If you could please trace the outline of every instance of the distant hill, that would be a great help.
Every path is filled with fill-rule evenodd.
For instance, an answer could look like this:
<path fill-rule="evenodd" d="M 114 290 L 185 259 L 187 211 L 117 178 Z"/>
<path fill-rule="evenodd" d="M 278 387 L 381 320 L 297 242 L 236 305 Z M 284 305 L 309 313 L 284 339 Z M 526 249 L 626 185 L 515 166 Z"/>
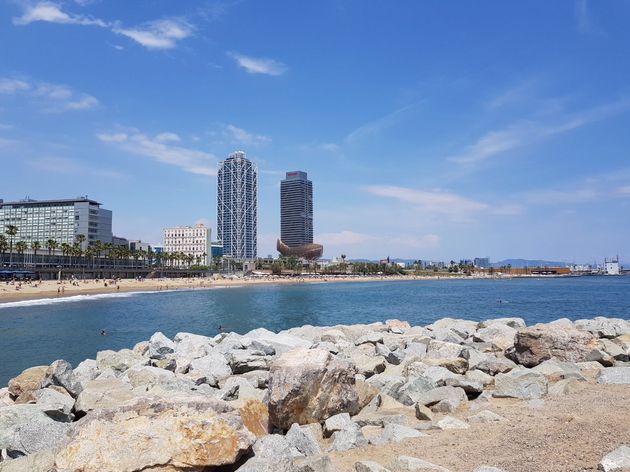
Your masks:
<path fill-rule="evenodd" d="M 540 260 L 514 259 L 506 259 L 501 261 L 491 263 L 491 267 L 497 268 L 507 266 L 509 265 L 514 268 L 535 267 L 543 267 L 547 266 L 552 267 L 567 267 L 569 264 L 565 262 L 556 261 Z"/>

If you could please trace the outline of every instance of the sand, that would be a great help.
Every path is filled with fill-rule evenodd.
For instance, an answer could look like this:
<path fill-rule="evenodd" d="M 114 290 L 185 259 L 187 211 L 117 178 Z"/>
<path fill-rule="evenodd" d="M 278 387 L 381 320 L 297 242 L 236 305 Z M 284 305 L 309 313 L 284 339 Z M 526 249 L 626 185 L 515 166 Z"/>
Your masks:
<path fill-rule="evenodd" d="M 123 279 L 114 283 L 110 280 L 78 280 L 74 283 L 70 281 L 37 281 L 30 283 L 12 283 L 0 282 L 0 303 L 5 302 L 32 299 L 36 299 L 85 294 L 95 294 L 125 292 L 189 289 L 206 289 L 214 287 L 230 287 L 266 284 L 292 284 L 315 283 L 350 282 L 391 281 L 451 278 L 463 278 L 463 276 L 447 276 L 443 277 L 423 276 L 378 276 L 318 277 L 308 278 L 283 276 L 283 277 L 268 276 L 264 277 L 226 278 L 166 278 L 138 280 L 134 279 Z"/>
<path fill-rule="evenodd" d="M 429 436 L 378 446 L 370 446 L 339 453 L 333 453 L 331 457 L 340 472 L 354 471 L 354 462 L 361 460 L 372 460 L 386 467 L 401 454 L 420 458 L 446 468 L 453 472 L 470 472 L 482 465 L 497 467 L 509 472 L 562 472 L 595 471 L 603 456 L 622 445 L 630 445 L 630 385 L 601 385 L 581 382 L 576 392 L 560 397 L 545 397 L 543 406 L 537 407 L 525 401 L 506 399 L 493 399 L 483 407 L 507 418 L 507 422 L 487 424 L 473 424 L 466 430 L 428 431 Z M 481 410 L 469 411 L 465 409 L 450 415 L 463 419 Z"/>

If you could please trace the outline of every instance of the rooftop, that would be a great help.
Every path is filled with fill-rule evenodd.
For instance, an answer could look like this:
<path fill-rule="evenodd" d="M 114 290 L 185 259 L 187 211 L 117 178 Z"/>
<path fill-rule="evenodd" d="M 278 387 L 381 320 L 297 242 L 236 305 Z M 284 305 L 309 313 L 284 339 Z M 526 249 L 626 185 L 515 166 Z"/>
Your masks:
<path fill-rule="evenodd" d="M 100 206 L 102 204 L 94 200 L 90 199 L 86 196 L 82 196 L 77 198 L 65 199 L 60 199 L 38 200 L 32 199 L 28 197 L 22 200 L 16 201 L 5 201 L 2 199 L 0 199 L 0 207 L 7 205 L 41 205 L 62 204 L 67 203 L 88 202 L 88 203 Z"/>

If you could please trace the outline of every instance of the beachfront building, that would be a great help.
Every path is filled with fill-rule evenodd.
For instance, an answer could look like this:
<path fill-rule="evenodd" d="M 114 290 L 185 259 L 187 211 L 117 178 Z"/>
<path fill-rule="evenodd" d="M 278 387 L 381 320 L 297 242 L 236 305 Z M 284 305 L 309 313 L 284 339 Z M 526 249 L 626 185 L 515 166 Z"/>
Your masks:
<path fill-rule="evenodd" d="M 104 243 L 112 243 L 112 211 L 101 208 L 100 203 L 85 196 L 72 199 L 48 200 L 38 200 L 28 199 L 5 202 L 0 199 L 0 227 L 3 231 L 10 224 L 18 229 L 13 241 L 25 241 L 30 248 L 33 242 L 38 242 L 44 249 L 48 240 L 53 240 L 59 245 L 64 244 L 75 244 L 78 235 L 84 235 L 83 249 L 98 240 Z"/>
<path fill-rule="evenodd" d="M 202 224 L 198 224 L 193 227 L 189 226 L 180 226 L 163 229 L 163 250 L 168 254 L 181 253 L 187 256 L 193 256 L 193 263 L 203 265 L 208 265 L 211 255 L 211 229 Z M 175 265 L 184 266 L 189 264 L 182 260 L 173 259 L 170 265 Z"/>
<path fill-rule="evenodd" d="M 489 257 L 476 257 L 474 260 L 474 267 L 478 268 L 485 269 L 490 267 L 490 261 Z"/>
<path fill-rule="evenodd" d="M 620 275 L 621 271 L 620 270 L 620 266 L 618 258 L 616 259 L 610 261 L 606 260 L 605 259 L 604 266 L 604 271 L 603 271 L 605 275 Z"/>
<path fill-rule="evenodd" d="M 219 163 L 217 179 L 218 186 L 217 193 L 217 236 L 223 248 L 223 256 L 239 261 L 255 260 L 257 253 L 257 167 L 254 163 L 247 159 L 244 152 L 238 151 L 229 155 L 227 159 Z"/>

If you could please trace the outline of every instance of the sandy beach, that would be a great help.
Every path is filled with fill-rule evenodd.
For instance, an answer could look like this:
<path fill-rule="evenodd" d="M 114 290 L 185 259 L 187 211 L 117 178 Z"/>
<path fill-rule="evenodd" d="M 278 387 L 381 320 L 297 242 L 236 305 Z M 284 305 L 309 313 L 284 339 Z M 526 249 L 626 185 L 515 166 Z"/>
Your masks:
<path fill-rule="evenodd" d="M 65 281 L 1 282 L 0 287 L 0 303 L 23 300 L 73 296 L 77 295 L 148 291 L 173 290 L 207 289 L 215 287 L 234 287 L 248 285 L 275 284 L 293 284 L 316 283 L 393 281 L 423 280 L 460 278 L 464 276 L 409 276 L 332 276 L 310 277 L 272 276 L 235 278 L 225 277 L 189 278 L 166 278 L 146 279 L 96 280 L 92 279 L 86 280 Z"/>

